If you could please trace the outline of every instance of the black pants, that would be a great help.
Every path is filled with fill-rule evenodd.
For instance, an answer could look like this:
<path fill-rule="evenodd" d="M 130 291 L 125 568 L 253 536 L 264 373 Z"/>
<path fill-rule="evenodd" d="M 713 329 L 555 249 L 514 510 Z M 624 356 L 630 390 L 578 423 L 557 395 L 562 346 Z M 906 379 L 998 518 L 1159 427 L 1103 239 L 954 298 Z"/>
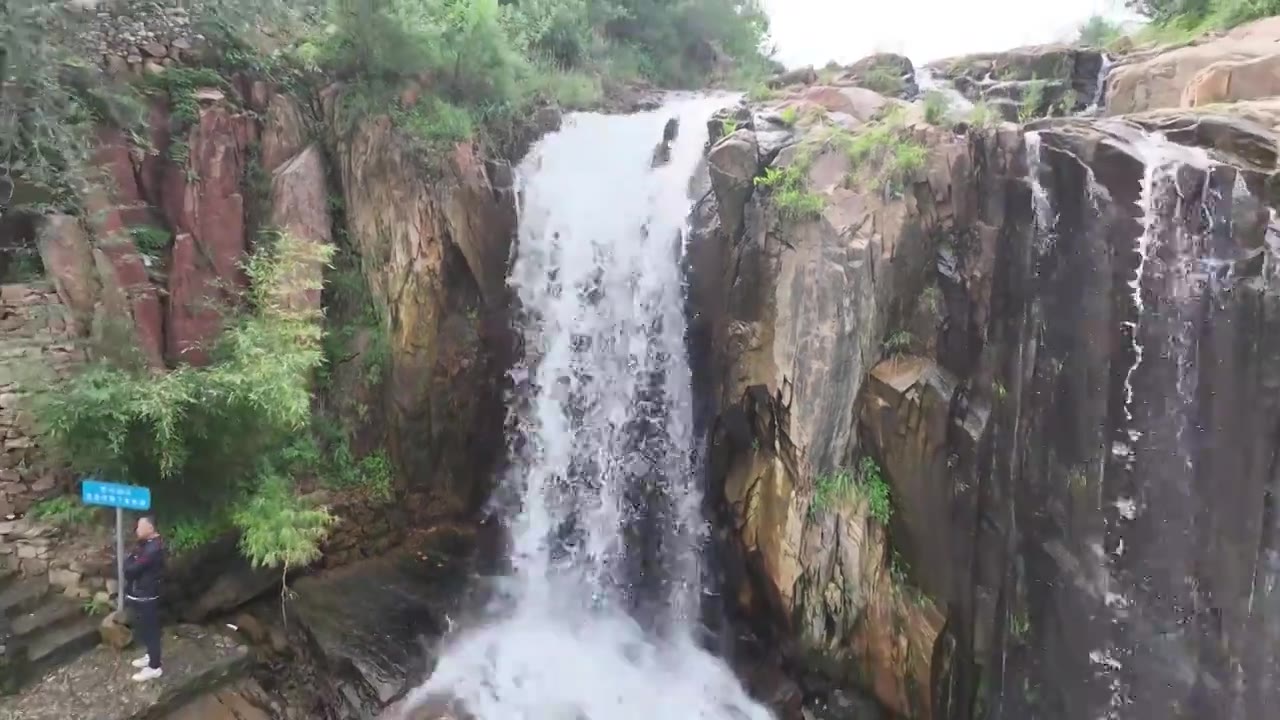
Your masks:
<path fill-rule="evenodd" d="M 135 636 L 146 649 L 149 660 L 149 666 L 154 669 L 161 668 L 161 629 L 158 614 L 159 599 L 143 600 L 130 599 L 129 602 L 133 617 L 134 629 Z"/>

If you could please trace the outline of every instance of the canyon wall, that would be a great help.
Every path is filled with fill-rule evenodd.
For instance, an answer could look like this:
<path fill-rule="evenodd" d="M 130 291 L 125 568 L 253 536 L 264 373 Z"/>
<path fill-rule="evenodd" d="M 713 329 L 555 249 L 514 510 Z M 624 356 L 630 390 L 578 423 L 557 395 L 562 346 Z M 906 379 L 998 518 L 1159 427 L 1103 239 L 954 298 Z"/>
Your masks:
<path fill-rule="evenodd" d="M 1280 425 L 1278 230 L 1274 224 L 1278 103 L 1271 99 L 1206 108 L 1158 110 L 1108 121 L 1068 118 L 1018 125 L 927 124 L 913 107 L 893 142 L 924 146 L 928 159 L 900 187 L 871 181 L 839 138 L 876 128 L 830 99 L 865 102 L 860 87 L 809 88 L 714 121 L 708 173 L 713 197 L 695 212 L 693 300 L 715 406 L 710 475 L 737 548 L 727 562 L 735 609 L 773 634 L 808 692 L 828 681 L 865 688 L 894 714 L 919 718 L 1036 717 L 1262 717 L 1276 701 L 1274 625 L 1280 615 L 1270 593 L 1276 539 L 1270 509 Z M 821 204 L 816 212 L 799 213 L 767 183 L 796 163 Z M 891 511 L 877 504 L 880 483 L 887 486 Z"/>

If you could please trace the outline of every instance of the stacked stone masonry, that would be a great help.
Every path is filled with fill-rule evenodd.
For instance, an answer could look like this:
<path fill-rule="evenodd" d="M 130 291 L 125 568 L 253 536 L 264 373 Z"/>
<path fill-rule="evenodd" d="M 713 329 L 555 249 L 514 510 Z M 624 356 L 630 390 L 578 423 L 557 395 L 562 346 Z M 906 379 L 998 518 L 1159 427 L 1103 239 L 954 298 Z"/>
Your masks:
<path fill-rule="evenodd" d="M 0 520 L 26 512 L 34 502 L 54 494 L 65 487 L 68 478 L 65 473 L 47 463 L 36 442 L 26 395 L 32 382 L 42 382 L 51 372 L 54 377 L 64 376 L 85 356 L 72 332 L 72 325 L 66 309 L 51 286 L 44 284 L 0 284 L 0 438 L 4 442 L 0 457 Z"/>

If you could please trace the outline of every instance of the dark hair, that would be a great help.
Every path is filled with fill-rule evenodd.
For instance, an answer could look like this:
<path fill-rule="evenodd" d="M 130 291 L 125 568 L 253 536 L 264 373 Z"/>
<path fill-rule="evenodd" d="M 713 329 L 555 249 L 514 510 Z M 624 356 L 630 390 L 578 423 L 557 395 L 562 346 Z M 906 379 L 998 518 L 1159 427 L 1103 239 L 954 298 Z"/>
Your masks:
<path fill-rule="evenodd" d="M 155 515 L 151 513 L 144 513 L 137 518 L 140 520 L 145 520 L 151 525 L 153 529 L 158 529 L 158 526 Z"/>

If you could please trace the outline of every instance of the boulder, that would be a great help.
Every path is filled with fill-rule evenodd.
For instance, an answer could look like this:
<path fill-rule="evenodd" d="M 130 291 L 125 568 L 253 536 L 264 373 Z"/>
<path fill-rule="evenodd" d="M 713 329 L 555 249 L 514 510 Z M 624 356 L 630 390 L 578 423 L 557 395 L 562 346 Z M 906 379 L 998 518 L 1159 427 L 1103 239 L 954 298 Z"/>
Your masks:
<path fill-rule="evenodd" d="M 1216 62 L 1195 75 L 1183 91 L 1181 106 L 1188 107 L 1266 98 L 1280 95 L 1280 53 L 1247 60 L 1231 60 Z"/>
<path fill-rule="evenodd" d="M 123 650 L 131 645 L 133 641 L 133 633 L 125 613 L 117 610 L 105 616 L 99 627 L 99 631 L 103 645 L 119 651 Z"/>
<path fill-rule="evenodd" d="M 91 326 L 94 308 L 99 296 L 100 285 L 94 263 L 92 244 L 87 232 L 77 219 L 66 215 L 49 215 L 39 226 L 37 238 L 41 256 L 46 271 L 53 281 L 60 299 L 70 312 L 73 320 L 73 332 L 77 335 L 87 334 Z"/>
<path fill-rule="evenodd" d="M 754 188 L 754 182 L 759 166 L 760 159 L 754 133 L 748 130 L 738 130 L 715 145 L 709 153 L 709 168 L 712 186 L 716 196 L 722 225 L 731 237 L 737 237 L 741 231 L 745 206 Z"/>
<path fill-rule="evenodd" d="M 838 83 L 858 86 L 893 97 L 906 98 L 914 97 L 919 92 L 914 79 L 914 66 L 908 57 L 892 53 L 878 53 L 859 60 L 844 70 L 839 79 Z"/>
<path fill-rule="evenodd" d="M 875 118 L 890 101 L 885 96 L 864 87 L 813 86 L 796 95 L 799 100 L 816 105 L 831 113 L 843 113 L 852 117 L 861 122 L 867 122 Z"/>
<path fill-rule="evenodd" d="M 817 73 L 812 66 L 805 67 L 783 72 L 771 77 L 767 82 L 768 87 L 777 89 L 795 85 L 809 85 L 817 82 L 818 78 Z"/>
<path fill-rule="evenodd" d="M 1280 38 L 1280 18 L 1268 18 L 1236 28 L 1224 35 L 1204 39 L 1192 44 L 1142 55 L 1131 61 L 1116 65 L 1108 76 L 1106 94 L 1106 112 L 1110 115 L 1120 115 L 1160 108 L 1177 107 L 1183 103 L 1185 95 L 1193 101 L 1201 91 L 1207 99 L 1222 91 L 1223 74 L 1234 74 L 1228 68 L 1277 54 L 1277 42 Z M 1246 71 L 1242 76 L 1251 78 L 1241 88 L 1259 90 L 1270 86 L 1270 79 L 1252 76 L 1252 72 L 1266 72 L 1264 63 L 1255 69 Z M 1212 65 L 1225 64 L 1201 81 L 1197 77 Z"/>

